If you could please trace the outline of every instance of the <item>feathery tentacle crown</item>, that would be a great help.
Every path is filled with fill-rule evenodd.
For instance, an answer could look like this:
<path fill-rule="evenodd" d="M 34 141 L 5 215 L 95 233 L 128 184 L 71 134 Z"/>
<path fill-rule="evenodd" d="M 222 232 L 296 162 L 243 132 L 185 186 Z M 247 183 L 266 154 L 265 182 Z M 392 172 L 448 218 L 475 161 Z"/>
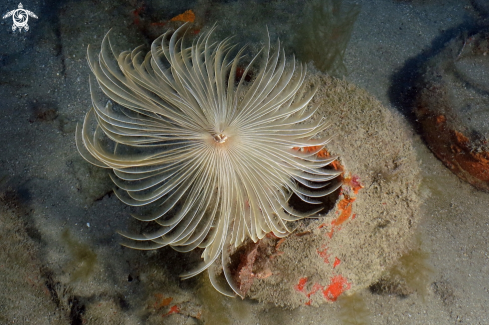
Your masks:
<path fill-rule="evenodd" d="M 155 40 L 146 55 L 140 47 L 115 57 L 107 34 L 104 38 L 98 58 L 88 53 L 88 62 L 97 82 L 90 81 L 93 108 L 87 113 L 81 130 L 77 130 L 77 147 L 83 157 L 92 164 L 113 170 L 112 180 L 118 188 L 115 192 L 119 199 L 130 206 L 154 205 L 149 215 L 132 215 L 139 220 L 154 222 L 160 227 L 153 232 L 140 234 L 122 234 L 133 241 L 127 246 L 139 249 L 153 249 L 169 245 L 179 252 L 188 252 L 196 248 L 203 248 L 203 261 L 197 268 L 184 274 L 182 278 L 192 277 L 207 269 L 220 257 L 222 261 L 223 273 L 232 291 L 216 279 L 215 272 L 209 272 L 212 283 L 221 293 L 228 295 L 241 294 L 227 267 L 228 244 L 238 246 L 247 238 L 257 241 L 270 232 L 279 238 L 290 234 L 288 223 L 317 213 L 320 209 L 306 213 L 298 212 L 287 204 L 292 192 L 308 203 L 319 204 L 317 198 L 327 195 L 339 187 L 327 184 L 339 173 L 321 168 L 333 162 L 334 158 L 320 159 L 315 155 L 329 140 L 313 138 L 327 127 L 326 120 L 308 121 L 318 108 L 309 105 L 316 89 L 303 96 L 298 95 L 305 78 L 305 67 L 294 62 L 286 65 L 285 55 L 279 44 L 271 54 L 269 43 L 249 62 L 238 82 L 236 76 L 240 61 L 244 56 L 244 47 L 233 55 L 235 46 L 227 39 L 220 42 L 211 42 L 210 37 L 214 28 L 198 37 L 189 48 L 183 45 L 182 27 L 173 33 L 167 32 Z M 300 152 L 293 147 L 320 146 L 316 152 Z M 245 81 L 248 71 L 257 65 L 252 81 Z M 107 104 L 102 92 L 111 100 Z"/>

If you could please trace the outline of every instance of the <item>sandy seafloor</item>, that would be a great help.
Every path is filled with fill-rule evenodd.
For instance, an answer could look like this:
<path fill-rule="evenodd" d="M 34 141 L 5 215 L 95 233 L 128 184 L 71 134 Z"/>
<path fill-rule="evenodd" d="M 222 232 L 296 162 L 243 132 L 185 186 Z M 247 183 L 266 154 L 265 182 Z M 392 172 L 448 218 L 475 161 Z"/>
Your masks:
<path fill-rule="evenodd" d="M 12 35 L 10 18 L 0 22 L 0 126 L 1 206 L 0 240 L 3 259 L 0 263 L 0 324 L 82 324 L 84 310 L 98 311 L 101 317 L 88 321 L 93 324 L 160 324 L 195 324 L 195 319 L 179 315 L 163 316 L 153 310 L 162 291 L 169 296 L 182 288 L 190 301 L 196 296 L 213 316 L 207 316 L 208 324 L 343 324 L 337 304 L 323 304 L 318 307 L 306 306 L 290 310 L 246 300 L 221 299 L 218 295 L 208 294 L 199 277 L 180 283 L 177 276 L 180 270 L 177 266 L 169 274 L 165 266 L 184 264 L 186 258 L 168 251 L 143 254 L 118 246 L 119 238 L 115 231 L 132 225 L 128 210 L 110 191 L 111 187 L 104 172 L 87 165 L 77 153 L 74 140 L 75 124 L 81 122 L 90 105 L 86 48 L 88 44 L 98 46 L 105 32 L 113 26 L 118 49 L 130 49 L 152 37 L 142 26 L 148 21 L 165 21 L 189 9 L 194 9 L 205 28 L 217 22 L 221 29 L 217 34 L 226 36 L 236 33 L 238 41 L 257 42 L 268 24 L 272 39 L 281 36 L 288 50 L 300 17 L 300 1 L 208 1 L 148 1 L 145 5 L 153 10 L 136 25 L 133 11 L 143 5 L 142 1 L 54 1 L 25 1 L 24 7 L 38 15 L 38 19 L 29 18 L 30 31 Z M 429 262 L 434 270 L 423 298 L 416 292 L 405 297 L 375 294 L 366 289 L 359 293 L 365 303 L 369 315 L 365 324 L 488 324 L 489 228 L 489 196 L 460 181 L 433 156 L 416 132 L 409 114 L 410 93 L 408 88 L 420 65 L 442 48 L 445 43 L 463 31 L 488 22 L 483 18 L 484 1 L 444 0 L 368 0 L 355 2 L 362 6 L 345 54 L 346 80 L 368 91 L 408 125 L 418 156 L 423 178 L 420 192 L 423 216 L 418 231 L 423 251 L 430 254 Z M 8 0 L 0 5 L 2 14 L 18 7 L 18 2 Z M 161 272 L 160 278 L 150 277 L 151 272 Z M 191 305 L 186 312 L 192 314 Z"/>

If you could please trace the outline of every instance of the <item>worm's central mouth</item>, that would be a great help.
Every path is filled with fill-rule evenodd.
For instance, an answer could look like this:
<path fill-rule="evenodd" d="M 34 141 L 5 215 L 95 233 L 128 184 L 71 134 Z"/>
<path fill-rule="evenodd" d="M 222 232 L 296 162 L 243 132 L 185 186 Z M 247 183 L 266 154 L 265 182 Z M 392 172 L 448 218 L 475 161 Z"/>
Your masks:
<path fill-rule="evenodd" d="M 214 140 L 215 141 L 220 144 L 224 143 L 228 138 L 227 136 L 221 133 L 213 136 Z"/>

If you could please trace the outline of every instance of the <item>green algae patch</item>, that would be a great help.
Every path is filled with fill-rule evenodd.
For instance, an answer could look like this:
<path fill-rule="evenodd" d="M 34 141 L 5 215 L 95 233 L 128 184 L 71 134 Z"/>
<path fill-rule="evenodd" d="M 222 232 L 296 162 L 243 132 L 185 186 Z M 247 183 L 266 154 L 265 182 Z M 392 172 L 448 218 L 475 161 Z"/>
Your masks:
<path fill-rule="evenodd" d="M 336 77 L 340 77 L 346 75 L 347 71 L 344 61 L 344 56 L 348 43 L 350 39 L 354 24 L 360 11 L 360 6 L 344 4 L 342 0 L 329 0 L 325 1 L 309 1 L 306 6 L 303 23 L 299 27 L 295 40 L 295 49 L 300 60 L 306 62 L 312 61 L 317 69 Z"/>
<path fill-rule="evenodd" d="M 401 297 L 405 297 L 415 292 L 424 300 L 427 293 L 427 288 L 434 273 L 433 269 L 429 263 L 429 254 L 418 247 L 407 252 L 399 258 L 398 262 L 376 283 L 370 288 L 373 293 L 381 294 L 396 295 Z"/>
<path fill-rule="evenodd" d="M 97 255 L 93 249 L 91 249 L 89 245 L 76 241 L 71 235 L 70 231 L 66 228 L 61 235 L 61 239 L 70 255 L 71 259 L 67 266 L 71 274 L 70 281 L 87 280 L 91 276 L 96 266 L 97 262 Z"/>
<path fill-rule="evenodd" d="M 431 276 L 433 275 L 434 271 L 429 262 L 429 254 L 421 249 L 415 249 L 405 254 L 400 258 L 399 263 L 392 268 L 390 272 L 390 276 L 401 280 L 411 289 L 415 291 L 424 299 L 427 293 L 427 288 L 430 282 Z"/>
<path fill-rule="evenodd" d="M 202 281 L 196 295 L 198 300 L 202 305 L 202 314 L 205 324 L 219 324 L 226 325 L 234 324 L 238 321 L 242 321 L 247 319 L 247 316 L 251 310 L 249 301 L 227 297 L 215 290 L 207 277 L 201 277 Z"/>
<path fill-rule="evenodd" d="M 370 324 L 370 312 L 367 307 L 365 301 L 361 295 L 357 293 L 350 295 L 343 295 L 338 298 L 337 302 L 340 308 L 339 313 L 339 319 L 343 325 L 363 325 Z"/>

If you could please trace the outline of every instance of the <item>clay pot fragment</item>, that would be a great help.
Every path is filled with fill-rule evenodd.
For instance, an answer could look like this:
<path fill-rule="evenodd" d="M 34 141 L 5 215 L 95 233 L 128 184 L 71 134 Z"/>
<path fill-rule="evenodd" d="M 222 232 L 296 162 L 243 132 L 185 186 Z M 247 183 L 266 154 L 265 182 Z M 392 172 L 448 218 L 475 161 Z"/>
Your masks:
<path fill-rule="evenodd" d="M 481 190 L 489 191 L 489 147 L 488 143 L 489 133 L 489 29 L 485 29 L 473 35 L 463 34 L 454 39 L 437 55 L 427 62 L 425 72 L 418 83 L 418 95 L 414 109 L 417 119 L 421 126 L 422 134 L 429 147 L 438 158 L 454 173 L 459 177 Z"/>

